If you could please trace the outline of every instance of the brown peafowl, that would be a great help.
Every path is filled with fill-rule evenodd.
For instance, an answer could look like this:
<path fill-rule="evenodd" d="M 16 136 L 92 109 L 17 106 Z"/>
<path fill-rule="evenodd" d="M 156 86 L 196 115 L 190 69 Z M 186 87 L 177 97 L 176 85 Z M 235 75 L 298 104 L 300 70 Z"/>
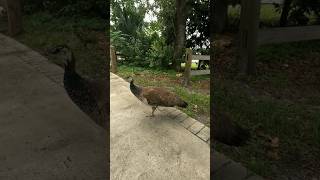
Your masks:
<path fill-rule="evenodd" d="M 214 140 L 218 141 L 224 144 L 232 146 L 240 146 L 245 145 L 249 138 L 250 138 L 250 134 L 249 130 L 243 128 L 231 120 L 229 115 L 219 110 L 214 106 L 213 107 L 213 118 L 211 127 L 213 127 L 213 136 Z"/>
<path fill-rule="evenodd" d="M 74 55 L 72 51 L 68 46 L 64 45 L 60 45 L 50 50 L 49 53 L 58 56 L 60 59 L 63 58 L 63 63 L 55 63 L 60 66 L 64 67 L 64 87 L 67 93 L 73 102 L 83 111 L 87 114 L 98 124 L 106 128 L 106 110 L 105 106 L 107 99 L 106 89 L 107 82 L 104 80 L 95 80 L 83 77 L 76 72 L 76 61 Z"/>
<path fill-rule="evenodd" d="M 180 97 L 173 93 L 163 88 L 155 87 L 140 87 L 134 84 L 134 81 L 132 77 L 128 77 L 128 79 L 130 83 L 130 89 L 131 91 L 139 100 L 152 107 L 152 117 L 154 116 L 154 112 L 157 108 L 159 106 L 168 107 L 172 107 L 176 106 L 184 108 L 188 107 L 188 103 L 181 99 Z"/>

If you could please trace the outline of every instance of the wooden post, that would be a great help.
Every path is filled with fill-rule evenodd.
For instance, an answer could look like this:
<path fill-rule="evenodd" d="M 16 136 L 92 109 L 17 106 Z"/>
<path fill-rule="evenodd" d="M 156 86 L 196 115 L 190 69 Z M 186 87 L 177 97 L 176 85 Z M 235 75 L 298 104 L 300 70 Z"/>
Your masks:
<path fill-rule="evenodd" d="M 184 80 L 183 84 L 186 88 L 189 84 L 190 78 L 191 69 L 192 59 L 192 55 L 193 53 L 191 49 L 186 49 L 185 64 Z"/>
<path fill-rule="evenodd" d="M 21 1 L 19 0 L 6 0 L 7 9 L 8 23 L 8 31 L 9 35 L 14 36 L 12 35 L 20 34 L 18 33 L 22 32 L 22 16 Z"/>
<path fill-rule="evenodd" d="M 115 47 L 111 46 L 110 48 L 111 52 L 110 55 L 111 53 L 111 72 L 113 73 L 117 73 L 117 59 Z"/>
<path fill-rule="evenodd" d="M 260 0 L 256 0 L 248 1 L 243 0 L 241 3 L 240 29 L 240 53 L 239 70 L 241 74 L 255 74 L 256 70 L 256 60 L 257 40 L 259 27 L 260 5 Z"/>

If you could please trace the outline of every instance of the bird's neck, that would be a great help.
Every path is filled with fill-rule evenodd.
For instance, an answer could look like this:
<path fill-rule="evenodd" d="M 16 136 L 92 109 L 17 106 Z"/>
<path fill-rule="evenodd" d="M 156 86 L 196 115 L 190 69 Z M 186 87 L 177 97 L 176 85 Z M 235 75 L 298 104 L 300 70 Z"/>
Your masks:
<path fill-rule="evenodd" d="M 141 88 L 137 86 L 132 82 L 134 81 L 131 81 L 130 84 L 130 89 L 132 93 L 136 96 L 139 96 L 141 92 Z"/>

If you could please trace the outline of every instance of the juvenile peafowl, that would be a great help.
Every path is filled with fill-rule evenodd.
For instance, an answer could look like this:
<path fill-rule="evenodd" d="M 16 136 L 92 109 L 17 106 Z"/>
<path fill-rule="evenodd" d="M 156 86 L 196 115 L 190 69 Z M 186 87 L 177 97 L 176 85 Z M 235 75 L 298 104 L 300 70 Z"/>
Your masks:
<path fill-rule="evenodd" d="M 172 107 L 176 106 L 184 108 L 188 107 L 188 103 L 181 99 L 180 97 L 173 93 L 163 88 L 155 87 L 140 87 L 134 84 L 134 81 L 132 77 L 128 77 L 128 79 L 130 83 L 130 89 L 131 91 L 139 100 L 152 107 L 152 112 L 151 116 L 153 117 L 154 116 L 154 112 L 157 108 L 159 106 L 168 107 Z"/>

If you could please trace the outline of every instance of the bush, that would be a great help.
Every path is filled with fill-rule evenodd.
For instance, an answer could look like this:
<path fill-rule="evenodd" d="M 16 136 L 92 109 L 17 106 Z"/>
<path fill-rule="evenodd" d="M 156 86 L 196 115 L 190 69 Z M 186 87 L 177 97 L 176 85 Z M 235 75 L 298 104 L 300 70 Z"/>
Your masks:
<path fill-rule="evenodd" d="M 172 46 L 166 45 L 165 40 L 164 38 L 159 38 L 159 40 L 154 40 L 148 52 L 147 53 L 147 60 L 149 64 L 149 67 L 168 67 L 168 66 L 173 58 L 173 50 L 174 50 Z"/>
<path fill-rule="evenodd" d="M 107 5 L 107 1 L 103 0 L 29 0 L 23 2 L 24 12 L 28 14 L 32 14 L 36 12 L 43 11 L 47 11 L 53 14 L 55 14 L 61 16 L 72 16 L 77 15 L 94 16 L 98 16 L 104 18 L 108 17 L 109 15 L 109 9 Z"/>
<path fill-rule="evenodd" d="M 151 36 L 145 35 L 140 35 L 136 38 L 130 35 L 124 34 L 119 31 L 111 31 L 111 43 L 121 55 L 125 58 L 125 62 L 127 65 L 131 65 L 143 67 L 157 67 L 155 68 L 163 67 L 167 67 L 171 61 L 173 56 L 173 47 L 166 45 L 164 38 L 159 36 L 155 34 L 149 35 Z"/>

